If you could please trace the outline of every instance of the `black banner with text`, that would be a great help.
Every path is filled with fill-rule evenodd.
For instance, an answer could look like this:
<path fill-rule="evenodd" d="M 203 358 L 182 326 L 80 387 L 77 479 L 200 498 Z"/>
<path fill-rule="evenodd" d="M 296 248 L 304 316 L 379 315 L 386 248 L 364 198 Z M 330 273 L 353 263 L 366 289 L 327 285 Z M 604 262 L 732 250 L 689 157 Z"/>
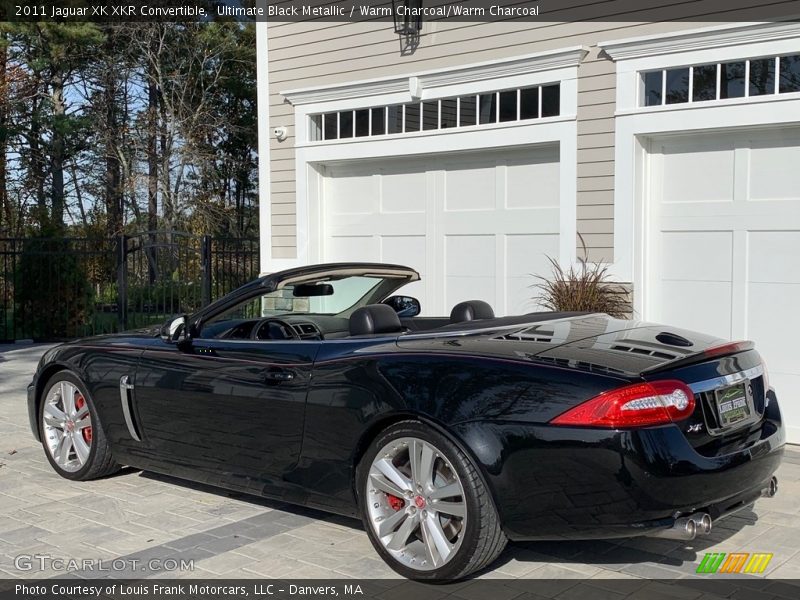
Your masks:
<path fill-rule="evenodd" d="M 320 598 L 365 599 L 434 598 L 438 600 L 459 600 L 489 598 L 556 598 L 563 600 L 594 598 L 636 599 L 661 598 L 696 598 L 709 596 L 735 598 L 770 598 L 774 600 L 794 600 L 800 596 L 800 580 L 772 580 L 748 576 L 725 578 L 714 574 L 701 577 L 669 580 L 621 579 L 478 579 L 433 585 L 400 579 L 284 580 L 191 580 L 187 579 L 127 580 L 100 579 L 0 580 L 0 600 L 74 600 L 90 598 L 124 600 L 219 600 L 307 600 Z"/>
<path fill-rule="evenodd" d="M 66 22 L 208 21 L 224 20 L 286 22 L 303 21 L 336 22 L 361 22 L 368 21 L 389 22 L 411 18 L 421 18 L 423 22 L 512 22 L 516 21 L 577 22 L 589 21 L 648 22 L 680 20 L 702 22 L 730 22 L 792 20 L 800 20 L 800 0 L 455 0 L 138 0 L 1 0 L 0 5 L 0 21 L 39 22 Z"/>

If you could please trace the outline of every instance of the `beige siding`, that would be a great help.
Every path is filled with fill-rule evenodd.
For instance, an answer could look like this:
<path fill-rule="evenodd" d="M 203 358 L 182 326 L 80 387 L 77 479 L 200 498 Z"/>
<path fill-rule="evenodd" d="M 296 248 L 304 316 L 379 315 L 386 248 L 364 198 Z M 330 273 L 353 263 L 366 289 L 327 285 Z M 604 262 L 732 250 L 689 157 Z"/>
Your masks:
<path fill-rule="evenodd" d="M 426 22 L 420 45 L 413 55 L 400 56 L 399 42 L 389 23 L 273 23 L 269 25 L 270 126 L 287 126 L 289 137 L 283 142 L 271 141 L 272 229 L 273 255 L 282 258 L 294 258 L 296 239 L 294 209 L 295 178 L 293 109 L 278 92 L 282 90 L 321 86 L 436 69 L 579 45 L 589 46 L 590 51 L 579 68 L 578 101 L 578 136 L 577 229 L 587 247 L 589 260 L 613 261 L 614 119 L 616 79 L 614 63 L 598 50 L 598 42 L 702 27 L 722 19 L 717 11 L 718 0 L 698 0 L 681 8 L 697 16 L 695 21 L 650 23 L 622 22 L 531 23 L 527 22 L 481 23 Z M 758 4 L 780 3 L 772 0 L 730 0 L 727 11 L 737 11 L 737 20 L 759 20 Z M 619 0 L 609 0 L 594 5 L 598 15 L 618 14 Z M 663 19 L 675 19 L 674 1 L 663 0 Z M 793 2 L 786 0 L 787 14 L 794 14 Z M 560 6 L 574 6 L 579 0 L 565 0 Z"/>

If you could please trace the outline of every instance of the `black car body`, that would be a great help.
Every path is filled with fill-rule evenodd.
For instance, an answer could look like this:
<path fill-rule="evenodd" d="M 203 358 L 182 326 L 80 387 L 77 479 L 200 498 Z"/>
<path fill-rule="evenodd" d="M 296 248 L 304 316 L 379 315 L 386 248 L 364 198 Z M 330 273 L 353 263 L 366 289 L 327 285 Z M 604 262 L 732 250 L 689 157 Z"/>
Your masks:
<path fill-rule="evenodd" d="M 489 491 L 505 536 L 512 540 L 605 538 L 664 533 L 682 517 L 702 512 L 715 519 L 748 505 L 772 485 L 785 442 L 779 406 L 759 355 L 750 343 L 730 344 L 708 336 L 661 325 L 616 319 L 600 314 L 543 313 L 449 324 L 448 318 L 403 318 L 403 331 L 352 336 L 341 332 L 350 315 L 307 317 L 283 315 L 292 327 L 309 323 L 317 327 L 294 339 L 268 340 L 204 338 L 195 334 L 209 318 L 247 297 L 280 287 L 280 281 L 299 276 L 319 284 L 329 273 L 383 271 L 400 273 L 362 302 L 369 305 L 383 301 L 400 286 L 419 277 L 406 267 L 353 264 L 303 268 L 268 276 L 248 285 L 187 320 L 184 339 L 175 344 L 152 330 L 90 338 L 58 346 L 44 354 L 29 390 L 31 427 L 40 438 L 40 408 L 47 381 L 61 370 L 69 370 L 84 384 L 97 409 L 115 461 L 122 464 L 352 516 L 358 515 L 357 465 L 374 438 L 394 423 L 415 419 L 450 439 L 476 466 Z M 611 390 L 663 379 L 687 383 L 694 396 L 694 410 L 681 421 L 641 427 L 586 427 L 553 423 L 559 416 Z M 733 426 L 720 423 L 716 391 L 740 384 L 745 385 L 751 413 Z"/>

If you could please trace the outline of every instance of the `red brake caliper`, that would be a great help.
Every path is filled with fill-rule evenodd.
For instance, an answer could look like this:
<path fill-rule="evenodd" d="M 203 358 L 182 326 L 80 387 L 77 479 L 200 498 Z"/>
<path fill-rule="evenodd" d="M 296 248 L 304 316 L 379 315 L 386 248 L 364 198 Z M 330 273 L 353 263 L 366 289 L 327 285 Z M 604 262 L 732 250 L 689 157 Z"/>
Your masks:
<path fill-rule="evenodd" d="M 92 429 L 91 425 L 86 427 L 81 430 L 82 435 L 86 443 L 90 445 L 92 441 Z M 79 411 L 84 407 L 86 403 L 84 397 L 78 392 L 76 392 L 75 403 L 76 410 Z"/>
<path fill-rule="evenodd" d="M 402 509 L 405 505 L 405 501 L 400 498 L 390 494 L 387 494 L 386 493 L 389 505 L 394 511 L 398 511 Z"/>

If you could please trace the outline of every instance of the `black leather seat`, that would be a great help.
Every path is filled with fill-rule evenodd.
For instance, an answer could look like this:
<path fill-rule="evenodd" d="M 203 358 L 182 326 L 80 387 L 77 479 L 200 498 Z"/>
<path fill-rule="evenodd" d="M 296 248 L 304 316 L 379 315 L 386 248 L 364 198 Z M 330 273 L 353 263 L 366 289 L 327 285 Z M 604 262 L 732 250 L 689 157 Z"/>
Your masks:
<path fill-rule="evenodd" d="M 452 308 L 450 316 L 450 323 L 459 323 L 484 319 L 493 319 L 495 316 L 492 307 L 486 302 L 479 300 L 463 301 Z"/>
<path fill-rule="evenodd" d="M 392 308 L 387 305 L 381 304 L 375 304 L 362 307 L 353 312 L 349 320 L 349 330 L 351 336 L 357 336 L 383 334 L 398 333 L 403 332 L 403 327 L 397 314 Z"/>

